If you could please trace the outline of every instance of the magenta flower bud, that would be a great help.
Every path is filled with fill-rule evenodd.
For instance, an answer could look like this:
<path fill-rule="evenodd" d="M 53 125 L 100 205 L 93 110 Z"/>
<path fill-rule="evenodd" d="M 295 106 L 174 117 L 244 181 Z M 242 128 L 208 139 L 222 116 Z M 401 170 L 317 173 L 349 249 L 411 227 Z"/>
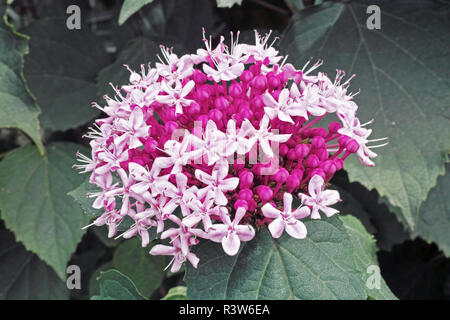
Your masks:
<path fill-rule="evenodd" d="M 308 144 L 299 144 L 295 147 L 295 151 L 296 153 L 298 158 L 303 159 L 308 155 L 311 149 L 311 146 Z"/>
<path fill-rule="evenodd" d="M 243 120 L 244 119 L 251 119 L 253 116 L 253 112 L 249 109 L 243 109 L 243 110 L 239 112 Z"/>
<path fill-rule="evenodd" d="M 315 136 L 326 137 L 328 133 L 326 129 L 322 128 L 312 128 L 309 130 L 311 130 L 310 132 L 312 136 Z"/>
<path fill-rule="evenodd" d="M 251 86 L 262 91 L 267 89 L 268 86 L 267 79 L 266 77 L 262 75 L 257 75 L 252 81 Z"/>
<path fill-rule="evenodd" d="M 209 117 L 207 115 L 203 114 L 198 117 L 197 117 L 196 121 L 201 122 L 202 128 L 205 128 L 209 119 Z"/>
<path fill-rule="evenodd" d="M 214 102 L 214 106 L 219 109 L 223 110 L 229 107 L 229 101 L 224 97 L 218 97 Z"/>
<path fill-rule="evenodd" d="M 155 148 L 159 145 L 158 144 L 154 139 L 151 138 L 147 140 L 144 145 L 146 153 L 152 153 L 156 151 L 157 149 Z"/>
<path fill-rule="evenodd" d="M 291 175 L 296 175 L 299 180 L 301 181 L 303 177 L 304 172 L 302 171 L 304 170 L 299 169 L 295 169 L 291 171 Z"/>
<path fill-rule="evenodd" d="M 253 193 L 251 189 L 245 188 L 246 189 L 241 189 L 239 192 L 239 196 L 238 194 L 239 199 L 248 201 L 252 199 L 253 199 Z"/>
<path fill-rule="evenodd" d="M 250 82 L 253 78 L 254 76 L 252 72 L 248 70 L 245 71 L 241 74 L 240 79 L 242 82 L 246 83 Z"/>
<path fill-rule="evenodd" d="M 350 138 L 348 136 L 342 135 L 338 138 L 338 144 L 343 147 L 345 146 L 347 142 Z"/>
<path fill-rule="evenodd" d="M 257 192 L 258 195 L 263 202 L 267 202 L 272 199 L 273 195 L 273 192 L 271 188 L 267 186 L 259 186 Z"/>
<path fill-rule="evenodd" d="M 333 134 L 338 132 L 338 130 L 342 128 L 341 124 L 338 122 L 331 122 L 328 127 L 330 135 L 331 134 Z"/>
<path fill-rule="evenodd" d="M 289 150 L 289 147 L 285 144 L 281 144 L 279 147 L 279 152 L 280 156 L 284 157 L 285 156 L 286 156 Z"/>
<path fill-rule="evenodd" d="M 329 155 L 329 154 L 326 148 L 321 148 L 317 150 L 316 149 L 315 153 L 318 157 L 320 161 L 324 161 L 328 159 Z"/>
<path fill-rule="evenodd" d="M 251 102 L 251 105 L 256 108 L 259 109 L 265 108 L 264 107 L 265 105 L 263 100 L 261 96 L 260 95 L 256 96 Z"/>
<path fill-rule="evenodd" d="M 288 77 L 285 72 L 282 72 L 277 75 L 280 81 L 280 82 L 284 83 L 288 81 Z"/>
<path fill-rule="evenodd" d="M 219 129 L 223 126 L 222 117 L 223 119 L 223 114 L 220 110 L 216 109 L 213 109 L 209 111 L 209 115 L 210 119 L 212 119 L 216 124 Z"/>
<path fill-rule="evenodd" d="M 243 91 L 243 90 L 240 84 L 238 83 L 234 83 L 230 85 L 229 90 L 229 94 L 233 97 L 238 97 L 242 95 Z"/>
<path fill-rule="evenodd" d="M 297 155 L 295 151 L 295 149 L 289 149 L 288 154 L 287 152 L 287 156 L 288 160 L 294 161 L 293 160 L 297 159 Z"/>
<path fill-rule="evenodd" d="M 312 178 L 314 175 L 318 175 L 322 177 L 325 181 L 326 175 L 323 169 L 319 168 L 315 168 L 317 169 L 314 169 L 311 173 Z"/>
<path fill-rule="evenodd" d="M 286 183 L 288 193 L 289 192 L 291 192 L 297 188 L 300 184 L 300 180 L 297 175 L 293 174 L 292 174 L 287 178 Z"/>
<path fill-rule="evenodd" d="M 205 74 L 204 73 L 197 69 L 195 69 L 193 74 L 192 77 L 192 78 L 196 84 L 202 84 L 206 82 L 207 78 Z"/>
<path fill-rule="evenodd" d="M 333 175 L 336 171 L 336 166 L 334 161 L 332 160 L 327 160 L 323 162 L 322 162 L 320 166 L 320 168 L 322 168 L 326 175 Z"/>
<path fill-rule="evenodd" d="M 248 205 L 247 201 L 243 200 L 237 200 L 234 205 L 235 210 L 238 210 L 238 208 L 243 207 L 247 211 L 249 206 Z"/>
<path fill-rule="evenodd" d="M 250 103 L 248 101 L 244 100 L 239 100 L 238 106 L 238 110 L 247 109 L 247 110 L 250 109 Z"/>
<path fill-rule="evenodd" d="M 263 164 L 259 163 L 258 163 L 253 166 L 252 170 L 256 175 L 260 176 L 262 172 L 262 171 L 264 168 Z"/>
<path fill-rule="evenodd" d="M 276 90 L 272 92 L 272 95 L 275 100 L 278 100 L 279 98 L 280 92 L 281 94 L 281 90 Z"/>
<path fill-rule="evenodd" d="M 349 139 L 346 143 L 345 146 L 346 150 L 351 153 L 354 153 L 358 151 L 359 147 L 359 145 L 357 141 L 353 139 Z"/>
<path fill-rule="evenodd" d="M 197 90 L 197 97 L 200 101 L 204 101 L 210 98 L 210 93 L 206 86 L 203 86 Z"/>
<path fill-rule="evenodd" d="M 284 168 L 280 168 L 275 174 L 274 176 L 274 180 L 278 183 L 284 183 L 288 177 L 289 176 L 289 172 Z"/>
<path fill-rule="evenodd" d="M 172 134 L 177 128 L 178 130 L 178 123 L 177 123 L 174 121 L 169 121 L 167 122 L 166 122 L 164 126 L 165 130 L 168 134 Z"/>
<path fill-rule="evenodd" d="M 270 87 L 274 88 L 278 87 L 281 83 L 280 79 L 276 76 L 272 76 L 270 77 L 269 78 L 268 83 Z"/>
<path fill-rule="evenodd" d="M 306 159 L 306 166 L 311 168 L 315 168 L 315 167 L 319 166 L 320 162 L 320 161 L 317 155 L 313 154 Z"/>
<path fill-rule="evenodd" d="M 325 147 L 326 145 L 324 138 L 320 136 L 314 136 L 311 143 L 312 148 L 317 149 L 319 149 Z"/>
<path fill-rule="evenodd" d="M 239 177 L 240 183 L 240 187 L 246 189 L 244 188 L 249 188 L 253 185 L 253 181 L 254 177 L 253 173 L 248 170 L 244 170 L 240 172 Z"/>
<path fill-rule="evenodd" d="M 193 114 L 197 114 L 200 113 L 201 109 L 201 108 L 200 104 L 194 101 L 190 104 L 189 112 Z"/>
<path fill-rule="evenodd" d="M 249 200 L 251 201 L 247 201 L 248 203 L 248 211 L 254 211 L 257 207 L 258 204 L 257 203 L 254 199 Z"/>
<path fill-rule="evenodd" d="M 335 158 L 334 161 L 336 169 L 336 171 L 338 171 L 342 169 L 343 167 L 343 165 L 344 161 L 340 158 Z"/>
<path fill-rule="evenodd" d="M 261 72 L 261 63 L 258 63 L 251 65 L 249 69 L 252 73 L 255 76 L 260 74 Z"/>

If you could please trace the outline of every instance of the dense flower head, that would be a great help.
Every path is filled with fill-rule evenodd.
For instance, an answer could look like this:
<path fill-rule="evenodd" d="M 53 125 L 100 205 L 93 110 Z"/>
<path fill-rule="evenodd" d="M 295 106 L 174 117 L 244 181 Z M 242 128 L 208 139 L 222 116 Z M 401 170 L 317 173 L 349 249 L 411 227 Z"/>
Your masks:
<path fill-rule="evenodd" d="M 268 42 L 270 34 L 262 36 L 255 31 L 255 44 L 240 44 L 232 34 L 231 45 L 226 45 L 223 36 L 215 48 L 204 35 L 205 48 L 180 57 L 169 48 L 161 47 L 162 53 L 154 67 L 142 66 L 140 72 L 130 71 L 130 83 L 115 90 L 114 98 L 105 96 L 106 106 L 93 105 L 105 113 L 106 117 L 97 120 L 88 135 L 92 149 L 91 158 L 80 154 L 77 168 L 90 173 L 90 182 L 101 190 L 87 195 L 95 199 L 93 207 L 104 211 L 92 224 L 109 226 L 109 237 L 141 237 L 144 248 L 150 242 L 149 230 L 154 228 L 163 244 L 154 245 L 149 254 L 174 256 L 171 271 L 177 271 L 186 259 L 196 268 L 199 259 L 191 250 L 202 239 L 220 242 L 228 255 L 237 255 L 241 241 L 250 241 L 261 226 L 266 225 L 275 239 L 285 232 L 294 238 L 306 238 L 307 231 L 302 218 L 320 219 L 322 213 L 328 217 L 339 212 L 330 206 L 340 201 L 338 192 L 326 189 L 328 183 L 349 155 L 355 154 L 365 166 L 374 166 L 372 160 L 376 155 L 367 144 L 377 140 L 368 140 L 371 131 L 356 118 L 357 106 L 348 90 L 350 78 L 343 83 L 344 72 L 338 71 L 334 82 L 323 73 L 312 74 L 323 62 L 296 69 Z M 124 232 L 118 234 L 118 226 L 128 216 L 134 223 Z M 331 114 L 336 114 L 338 122 L 322 120 Z M 294 196 L 299 206 L 293 208 Z"/>

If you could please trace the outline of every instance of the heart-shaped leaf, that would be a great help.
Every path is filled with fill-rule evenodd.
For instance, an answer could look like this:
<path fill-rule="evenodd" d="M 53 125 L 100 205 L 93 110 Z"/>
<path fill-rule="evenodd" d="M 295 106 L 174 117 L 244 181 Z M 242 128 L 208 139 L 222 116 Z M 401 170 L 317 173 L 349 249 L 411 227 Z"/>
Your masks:
<path fill-rule="evenodd" d="M 372 129 L 374 138 L 389 137 L 389 145 L 377 150 L 379 157 L 375 160 L 376 168 L 364 168 L 356 157 L 350 157 L 345 167 L 352 181 L 358 181 L 369 189 L 376 188 L 381 197 L 385 197 L 398 215 L 399 219 L 412 230 L 416 231 L 419 218 L 419 207 L 435 184 L 438 176 L 444 173 L 447 152 L 450 148 L 450 61 L 448 57 L 450 50 L 449 32 L 443 32 L 450 27 L 450 23 L 441 7 L 433 1 L 384 1 L 361 0 L 342 3 L 328 3 L 302 11 L 294 17 L 285 32 L 281 46 L 295 65 L 301 66 L 313 56 L 324 60 L 324 70 L 333 76 L 336 68 L 344 70 L 349 74 L 355 73 L 357 77 L 351 81 L 354 93 L 361 87 L 361 93 L 354 98 L 359 106 L 358 115 L 362 122 L 375 119 Z M 369 17 L 366 11 L 369 5 L 379 5 L 381 29 L 369 29 L 365 23 Z"/>
<path fill-rule="evenodd" d="M 72 167 L 76 151 L 83 147 L 72 143 L 53 143 L 47 147 L 45 156 L 41 156 L 36 147 L 28 145 L 10 152 L 0 163 L 0 180 L 2 184 L 0 188 L 0 209 L 7 228 L 14 232 L 17 240 L 23 242 L 26 248 L 35 253 L 48 264 L 53 267 L 62 280 L 66 278 L 66 265 L 85 231 L 80 229 L 89 222 L 88 218 L 83 213 L 80 206 L 66 193 L 79 185 L 83 179 Z"/>

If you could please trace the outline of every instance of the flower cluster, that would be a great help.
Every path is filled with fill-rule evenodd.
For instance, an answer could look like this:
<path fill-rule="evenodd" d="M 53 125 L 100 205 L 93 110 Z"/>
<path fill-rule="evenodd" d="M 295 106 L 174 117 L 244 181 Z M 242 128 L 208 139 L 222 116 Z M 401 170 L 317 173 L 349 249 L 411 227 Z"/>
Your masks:
<path fill-rule="evenodd" d="M 100 188 L 99 192 L 91 193 L 87 196 L 95 199 L 92 206 L 105 212 L 92 223 L 98 226 L 107 224 L 110 236 L 129 238 L 139 234 L 144 248 L 150 241 L 149 230 L 154 228 L 160 239 L 167 239 L 167 243 L 154 245 L 149 254 L 174 256 L 171 271 L 177 271 L 186 259 L 196 268 L 199 259 L 190 249 L 202 239 L 220 242 L 228 255 L 236 255 L 242 242 L 254 238 L 256 228 L 266 225 L 274 238 L 279 238 L 285 230 L 290 236 L 301 239 L 307 236 L 306 226 L 299 220 L 306 218 L 320 219 L 322 213 L 329 217 L 339 211 L 330 207 L 340 200 L 338 191 L 326 190 L 327 184 L 349 155 L 354 153 L 365 166 L 373 166 L 372 158 L 377 155 L 367 146 L 371 132 L 356 117 L 357 106 L 347 89 L 351 78 L 342 83 L 344 73 L 339 70 L 333 82 L 323 73 L 311 74 L 322 62 L 298 70 L 288 63 L 268 41 L 270 34 L 262 37 L 255 31 L 255 45 L 239 44 L 232 34 L 231 46 L 225 45 L 223 36 L 215 48 L 204 35 L 205 49 L 179 57 L 168 48 L 161 47 L 162 55 L 153 68 L 142 66 L 139 73 L 130 70 L 130 84 L 115 89 L 115 98 L 105 96 L 106 106 L 93 105 L 107 114 L 105 118 L 97 119 L 87 136 L 91 139 L 92 157 L 78 154 L 81 172 L 91 172 L 90 182 Z M 134 222 L 124 233 L 117 234 L 118 226 L 127 216 Z M 335 113 L 341 122 L 331 122 L 328 126 L 320 127 L 321 119 Z M 293 196 L 298 197 L 299 208 L 292 208 Z"/>

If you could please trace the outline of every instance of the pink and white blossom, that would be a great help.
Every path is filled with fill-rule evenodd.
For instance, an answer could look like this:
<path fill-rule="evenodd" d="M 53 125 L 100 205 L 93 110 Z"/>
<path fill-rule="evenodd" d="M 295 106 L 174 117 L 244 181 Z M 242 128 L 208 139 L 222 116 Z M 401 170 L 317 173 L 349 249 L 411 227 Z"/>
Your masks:
<path fill-rule="evenodd" d="M 330 207 L 340 201 L 339 193 L 335 190 L 325 190 L 325 182 L 323 178 L 318 175 L 314 175 L 311 179 L 309 183 L 308 188 L 309 195 L 301 193 L 299 194 L 302 204 L 311 207 L 311 219 L 320 219 L 319 211 L 322 211 L 328 218 L 335 214 L 339 212 L 338 210 Z"/>
<path fill-rule="evenodd" d="M 265 204 L 262 208 L 262 212 L 266 218 L 274 219 L 268 226 L 268 228 L 274 238 L 279 238 L 285 230 L 291 236 L 298 239 L 306 238 L 307 232 L 306 226 L 298 219 L 302 219 L 310 215 L 310 209 L 307 207 L 300 207 L 292 212 L 292 204 L 293 198 L 291 194 L 286 192 L 283 196 L 283 211 L 277 209 L 270 203 Z"/>
<path fill-rule="evenodd" d="M 120 87 L 112 85 L 114 97 L 105 96 L 105 106 L 94 105 L 106 115 L 96 120 L 85 137 L 91 139 L 89 156 L 77 153 L 79 163 L 73 167 L 90 175 L 88 181 L 99 190 L 87 194 L 99 215 L 89 226 L 108 225 L 108 237 L 140 238 L 142 246 L 148 246 L 152 240 L 149 231 L 155 230 L 160 242 L 153 246 L 149 254 L 174 256 L 169 266 L 172 272 L 178 271 L 187 259 L 196 269 L 200 259 L 191 251 L 200 241 L 213 241 L 221 244 L 226 255 L 237 255 L 242 242 L 251 241 L 258 229 L 267 227 L 273 238 L 278 238 L 285 232 L 297 239 L 303 239 L 309 234 L 302 219 L 320 219 L 323 212 L 327 218 L 339 212 L 332 205 L 340 201 L 338 191 L 327 189 L 327 185 L 349 156 L 355 154 L 365 166 L 373 166 L 376 154 L 370 149 L 385 146 L 371 144 L 386 138 L 369 140 L 371 132 L 357 117 L 358 108 L 349 89 L 350 77 L 344 82 L 345 73 L 339 70 L 333 82 L 325 73 L 315 71 L 323 62 L 307 63 L 300 70 L 293 66 L 274 47 L 269 33 L 262 36 L 255 30 L 255 44 L 239 43 L 239 33 L 231 35 L 230 46 L 221 35 L 216 47 L 212 47 L 213 38 L 202 35 L 205 46 L 194 53 L 178 56 L 169 48 L 161 47 L 161 55 L 152 69 L 149 63 L 136 72 L 125 66 L 130 72 L 129 83 Z M 122 233 L 117 235 L 118 228 L 125 219 L 133 221 Z M 293 194 L 298 194 L 302 206 L 292 209 Z M 329 122 L 322 119 L 335 114 L 339 121 Z"/>

